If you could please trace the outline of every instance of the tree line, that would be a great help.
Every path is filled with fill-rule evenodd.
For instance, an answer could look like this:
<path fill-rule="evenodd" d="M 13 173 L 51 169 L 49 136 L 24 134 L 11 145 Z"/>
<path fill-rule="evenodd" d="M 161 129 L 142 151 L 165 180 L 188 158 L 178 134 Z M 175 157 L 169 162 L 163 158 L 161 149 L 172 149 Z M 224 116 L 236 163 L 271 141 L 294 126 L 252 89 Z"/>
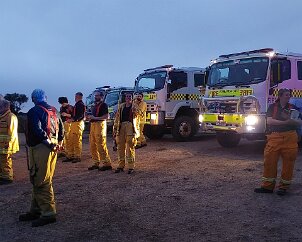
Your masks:
<path fill-rule="evenodd" d="M 21 110 L 26 102 L 28 101 L 28 97 L 24 94 L 14 93 L 9 94 L 9 93 L 4 95 L 4 99 L 5 99 L 11 102 L 10 103 L 11 107 L 10 107 L 12 112 L 17 115 Z"/>

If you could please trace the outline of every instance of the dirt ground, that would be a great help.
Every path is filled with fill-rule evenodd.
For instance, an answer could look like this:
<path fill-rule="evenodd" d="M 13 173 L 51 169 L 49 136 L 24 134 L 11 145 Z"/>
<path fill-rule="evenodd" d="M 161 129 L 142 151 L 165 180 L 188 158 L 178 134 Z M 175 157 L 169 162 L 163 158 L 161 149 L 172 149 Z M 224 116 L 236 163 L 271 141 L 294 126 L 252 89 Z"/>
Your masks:
<path fill-rule="evenodd" d="M 264 142 L 241 142 L 237 148 L 225 149 L 220 147 L 213 136 L 199 136 L 193 142 L 177 143 L 168 135 L 157 141 L 149 141 L 148 146 L 138 150 L 136 172 L 130 175 L 126 173 L 115 174 L 111 171 L 102 172 L 86 170 L 90 164 L 87 134 L 85 134 L 83 148 L 83 161 L 77 164 L 65 163 L 58 160 L 54 182 L 58 214 L 57 223 L 33 229 L 30 222 L 18 222 L 18 215 L 28 210 L 31 198 L 31 185 L 29 181 L 26 162 L 25 148 L 21 146 L 21 152 L 16 154 L 14 162 L 15 182 L 10 185 L 0 187 L 0 241 L 194 241 L 302 241 L 302 188 L 301 184 L 302 172 L 302 157 L 300 153 L 296 163 L 293 183 L 289 194 L 283 198 L 273 194 L 254 194 L 253 189 L 259 185 L 262 172 Z M 111 157 L 116 167 L 116 152 L 112 152 L 112 140 L 108 139 Z"/>

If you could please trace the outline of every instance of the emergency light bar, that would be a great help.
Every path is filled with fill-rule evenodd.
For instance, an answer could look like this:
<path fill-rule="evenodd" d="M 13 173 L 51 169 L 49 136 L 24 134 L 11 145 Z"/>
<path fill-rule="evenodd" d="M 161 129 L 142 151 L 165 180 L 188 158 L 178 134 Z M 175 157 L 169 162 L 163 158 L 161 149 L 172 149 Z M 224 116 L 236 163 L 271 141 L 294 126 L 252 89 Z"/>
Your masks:
<path fill-rule="evenodd" d="M 157 67 L 156 67 L 143 70 L 146 72 L 147 71 L 159 69 L 166 68 L 170 68 L 174 66 L 172 65 L 165 65 Z"/>
<path fill-rule="evenodd" d="M 227 58 L 235 56 L 246 55 L 254 54 L 259 53 L 267 53 L 272 52 L 275 50 L 271 48 L 264 48 L 262 49 L 261 49 L 249 51 L 236 53 L 224 55 L 220 55 L 219 58 Z"/>

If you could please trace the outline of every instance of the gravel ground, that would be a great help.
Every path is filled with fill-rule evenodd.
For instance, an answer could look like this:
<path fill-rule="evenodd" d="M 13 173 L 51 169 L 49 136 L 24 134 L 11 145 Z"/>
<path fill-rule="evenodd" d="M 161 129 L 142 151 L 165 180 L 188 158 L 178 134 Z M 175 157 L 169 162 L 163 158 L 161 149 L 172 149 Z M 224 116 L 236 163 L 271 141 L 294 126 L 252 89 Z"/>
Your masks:
<path fill-rule="evenodd" d="M 126 173 L 115 174 L 111 171 L 102 172 L 86 170 L 90 164 L 87 133 L 83 141 L 83 162 L 75 164 L 63 163 L 58 160 L 54 182 L 58 213 L 57 223 L 33 229 L 29 222 L 18 222 L 18 215 L 28 210 L 30 204 L 31 188 L 27 170 L 25 148 L 21 146 L 21 151 L 14 156 L 15 183 L 0 187 L 0 241 L 194 241 L 302 241 L 302 188 L 301 184 L 302 172 L 302 159 L 300 153 L 296 163 L 293 183 L 289 194 L 283 198 L 273 194 L 254 194 L 253 189 L 259 185 L 263 166 L 263 142 L 241 142 L 237 148 L 225 149 L 220 147 L 213 136 L 200 136 L 189 142 L 182 143 L 174 142 L 170 136 L 166 136 L 162 139 L 149 141 L 148 146 L 138 150 L 136 172 L 130 175 Z M 112 159 L 116 167 L 116 152 L 112 152 L 112 141 L 109 137 L 108 142 Z"/>

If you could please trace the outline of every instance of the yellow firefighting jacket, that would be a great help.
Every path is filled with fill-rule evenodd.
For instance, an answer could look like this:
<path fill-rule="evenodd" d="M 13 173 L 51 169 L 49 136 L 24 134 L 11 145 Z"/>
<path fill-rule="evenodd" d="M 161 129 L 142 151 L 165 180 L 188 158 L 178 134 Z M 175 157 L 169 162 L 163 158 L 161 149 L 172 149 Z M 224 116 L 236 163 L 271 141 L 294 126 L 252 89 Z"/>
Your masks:
<path fill-rule="evenodd" d="M 118 106 L 118 110 L 115 116 L 114 124 L 113 129 L 113 133 L 118 136 L 119 135 L 119 131 L 121 126 L 121 115 L 126 104 L 127 103 L 123 103 Z M 133 122 L 132 120 L 133 127 L 133 131 L 135 138 L 139 137 L 138 120 L 138 116 L 137 107 L 133 102 L 132 106 Z"/>
<path fill-rule="evenodd" d="M 4 113 L 4 114 L 0 115 L 0 154 L 11 154 L 15 153 L 19 151 L 18 132 L 18 120 L 16 116 L 9 110 Z"/>
<path fill-rule="evenodd" d="M 146 116 L 147 106 L 146 102 L 142 100 L 143 101 L 138 102 L 136 99 L 134 102 L 137 106 L 137 111 L 140 124 L 141 123 L 145 123 L 146 121 Z"/>

